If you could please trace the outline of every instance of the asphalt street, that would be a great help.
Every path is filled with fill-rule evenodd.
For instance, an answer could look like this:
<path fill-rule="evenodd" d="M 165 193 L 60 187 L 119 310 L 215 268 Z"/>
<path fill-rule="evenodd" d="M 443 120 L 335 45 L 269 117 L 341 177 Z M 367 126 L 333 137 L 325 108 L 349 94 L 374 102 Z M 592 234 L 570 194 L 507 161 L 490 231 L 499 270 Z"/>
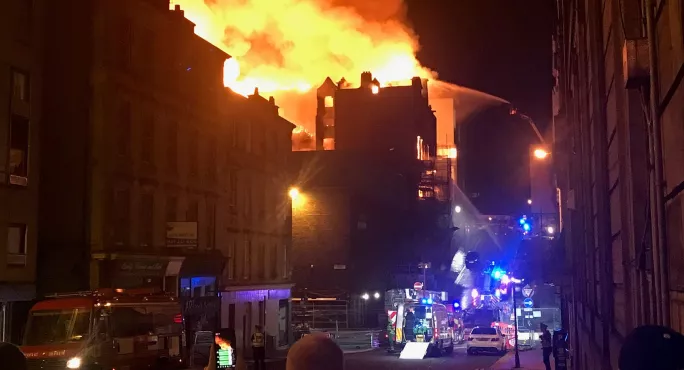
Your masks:
<path fill-rule="evenodd" d="M 398 370 L 405 369 L 456 370 L 467 370 L 488 369 L 502 356 L 498 355 L 484 355 L 470 356 L 466 354 L 465 347 L 460 347 L 455 350 L 453 354 L 434 358 L 426 358 L 422 360 L 411 360 L 399 359 L 399 354 L 393 355 L 389 354 L 384 350 L 377 350 L 369 352 L 345 355 L 346 363 L 346 369 L 353 370 L 377 369 Z"/>

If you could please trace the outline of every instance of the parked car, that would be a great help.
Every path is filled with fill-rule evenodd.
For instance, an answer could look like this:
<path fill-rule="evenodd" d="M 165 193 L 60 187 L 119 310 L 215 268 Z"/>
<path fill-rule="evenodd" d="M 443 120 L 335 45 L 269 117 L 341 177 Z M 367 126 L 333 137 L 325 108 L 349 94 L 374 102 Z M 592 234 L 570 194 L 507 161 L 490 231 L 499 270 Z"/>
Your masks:
<path fill-rule="evenodd" d="M 467 355 L 474 355 L 482 352 L 495 353 L 506 353 L 505 335 L 500 331 L 498 327 L 474 327 L 472 330 L 468 338 L 467 345 Z"/>

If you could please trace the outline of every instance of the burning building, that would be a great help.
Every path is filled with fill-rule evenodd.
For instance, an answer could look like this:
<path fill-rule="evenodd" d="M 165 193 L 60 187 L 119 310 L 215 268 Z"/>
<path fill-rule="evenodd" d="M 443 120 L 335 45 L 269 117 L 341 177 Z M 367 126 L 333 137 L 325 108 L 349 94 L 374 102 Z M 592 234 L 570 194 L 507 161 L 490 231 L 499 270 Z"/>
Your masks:
<path fill-rule="evenodd" d="M 353 301 L 395 286 L 406 287 L 413 284 L 417 276 L 397 272 L 406 270 L 402 266 L 417 266 L 420 261 L 449 261 L 448 250 L 450 238 L 449 206 L 437 200 L 435 189 L 441 185 L 435 175 L 435 161 L 437 154 L 436 119 L 428 101 L 427 82 L 415 77 L 410 85 L 383 86 L 368 72 L 363 72 L 359 87 L 351 89 L 345 80 L 335 83 L 328 77 L 317 91 L 316 151 L 293 153 L 292 170 L 300 187 L 300 200 L 293 210 L 293 276 L 298 294 L 309 298 L 337 296 Z M 428 285 L 437 283 L 432 279 Z"/>
<path fill-rule="evenodd" d="M 261 324 L 275 337 L 275 345 L 287 345 L 289 338 L 289 294 L 290 203 L 283 170 L 291 149 L 291 133 L 294 125 L 281 117 L 274 100 L 255 93 L 244 97 L 223 86 L 223 66 L 229 55 L 193 33 L 195 26 L 178 6 L 170 10 L 169 0 L 85 1 L 66 0 L 46 3 L 44 119 L 40 165 L 38 257 L 40 292 L 45 293 L 102 288 L 140 288 L 162 289 L 179 295 L 184 303 L 188 331 L 213 330 L 219 326 L 236 328 L 239 347 L 249 338 L 253 324 Z M 265 310 L 275 313 L 266 317 Z"/>

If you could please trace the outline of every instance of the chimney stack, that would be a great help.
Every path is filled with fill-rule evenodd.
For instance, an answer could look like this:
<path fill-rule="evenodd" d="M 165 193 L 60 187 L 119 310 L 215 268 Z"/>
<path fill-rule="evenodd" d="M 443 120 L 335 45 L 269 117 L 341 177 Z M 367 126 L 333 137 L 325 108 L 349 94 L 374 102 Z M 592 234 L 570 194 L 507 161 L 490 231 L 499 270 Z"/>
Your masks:
<path fill-rule="evenodd" d="M 372 72 L 366 71 L 361 74 L 361 87 L 364 88 L 369 88 L 372 83 L 373 78 L 371 73 Z"/>
<path fill-rule="evenodd" d="M 273 96 L 270 96 L 269 99 L 269 103 L 270 103 L 275 106 L 275 100 Z"/>

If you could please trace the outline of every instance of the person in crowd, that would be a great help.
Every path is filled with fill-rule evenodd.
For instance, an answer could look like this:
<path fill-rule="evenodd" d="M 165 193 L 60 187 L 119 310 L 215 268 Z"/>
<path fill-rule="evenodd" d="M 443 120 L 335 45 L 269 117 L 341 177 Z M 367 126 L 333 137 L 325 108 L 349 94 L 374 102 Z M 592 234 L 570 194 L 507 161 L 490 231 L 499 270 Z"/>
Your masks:
<path fill-rule="evenodd" d="M 252 351 L 254 362 L 254 370 L 265 370 L 265 335 L 260 325 L 255 325 L 255 330 L 251 337 L 251 341 Z"/>
<path fill-rule="evenodd" d="M 551 370 L 551 366 L 550 357 L 553 351 L 552 341 L 552 337 L 550 332 L 546 324 L 542 323 L 541 322 L 540 326 L 542 334 L 540 338 L 541 340 L 543 360 L 546 370 Z"/>
<path fill-rule="evenodd" d="M 24 355 L 19 348 L 9 343 L 4 342 L 0 342 L 0 368 L 8 370 L 27 370 L 27 361 Z"/>
<path fill-rule="evenodd" d="M 621 348 L 618 361 L 618 366 L 620 370 L 677 370 L 684 369 L 684 335 L 666 327 L 660 326 L 648 325 L 635 328 L 625 339 Z"/>
<path fill-rule="evenodd" d="M 295 343 L 290 349 L 287 356 L 286 365 L 286 370 L 344 370 L 344 361 L 343 352 L 337 344 L 327 336 L 323 334 L 310 334 Z"/>

